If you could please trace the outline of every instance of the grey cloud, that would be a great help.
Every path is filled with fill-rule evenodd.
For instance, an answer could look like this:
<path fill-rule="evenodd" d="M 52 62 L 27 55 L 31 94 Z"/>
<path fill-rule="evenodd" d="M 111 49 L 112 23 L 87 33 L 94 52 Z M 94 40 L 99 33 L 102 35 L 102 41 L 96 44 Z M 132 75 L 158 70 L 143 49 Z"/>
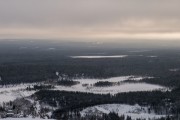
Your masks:
<path fill-rule="evenodd" d="M 118 0 L 0 0 L 0 28 L 3 29 L 5 28 L 10 29 L 26 28 L 37 29 L 48 29 L 52 30 L 72 32 L 78 30 L 76 31 L 99 32 L 101 33 L 106 32 L 133 32 L 137 31 L 142 32 L 180 32 L 180 13 L 179 15 L 180 7 L 180 0 Z"/>

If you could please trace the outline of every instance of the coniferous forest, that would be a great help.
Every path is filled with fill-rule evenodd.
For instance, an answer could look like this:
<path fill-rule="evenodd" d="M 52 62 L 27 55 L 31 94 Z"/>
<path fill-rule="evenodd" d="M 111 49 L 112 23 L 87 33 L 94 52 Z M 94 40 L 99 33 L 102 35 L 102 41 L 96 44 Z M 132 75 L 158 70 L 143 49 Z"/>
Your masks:
<path fill-rule="evenodd" d="M 0 89 L 2 90 L 1 95 L 13 92 L 11 88 L 15 91 L 16 95 L 21 97 L 4 102 L 0 107 L 0 118 L 6 118 L 13 110 L 13 117 L 17 118 L 30 116 L 44 118 L 63 120 L 134 120 L 132 114 L 139 114 L 144 111 L 147 114 L 159 115 L 161 117 L 153 118 L 157 120 L 178 120 L 180 112 L 180 66 L 179 61 L 180 57 L 179 53 L 180 49 L 178 48 L 169 49 L 159 48 L 148 48 L 149 50 L 145 52 L 128 52 L 133 50 L 137 50 L 137 48 L 102 47 L 100 46 L 95 49 L 88 49 L 86 43 L 83 44 L 84 47 L 79 48 L 81 45 L 72 45 L 76 47 L 61 45 L 63 46 L 51 45 L 57 49 L 55 50 L 47 50 L 48 43 L 43 45 L 39 43 L 41 45 L 41 49 L 36 50 L 30 49 L 35 43 L 31 43 L 25 44 L 21 42 L 17 42 L 9 48 L 0 47 Z M 116 111 L 104 112 L 97 109 L 99 105 L 110 105 L 108 104 L 128 105 L 132 106 L 139 105 L 141 108 L 131 112 L 131 114 L 120 114 Z M 141 84 L 154 85 L 161 89 L 129 91 L 116 92 L 124 86 L 124 85 L 133 85 L 127 89 L 133 88 L 136 84 L 141 85 Z M 75 56 L 92 55 L 89 53 L 100 53 L 102 52 L 106 52 L 106 56 L 121 55 L 127 55 L 127 57 L 121 58 L 87 58 L 74 58 L 70 56 Z M 98 114 L 89 114 L 83 114 L 83 111 L 91 108 L 93 112 L 94 108 Z M 2 40 L 0 46 L 9 46 L 10 43 Z M 27 45 L 29 49 L 19 50 L 19 46 L 23 45 Z M 141 116 L 136 118 L 136 120 L 144 120 Z M 64 52 L 60 50 L 64 48 Z M 146 48 L 140 48 L 144 50 Z"/>

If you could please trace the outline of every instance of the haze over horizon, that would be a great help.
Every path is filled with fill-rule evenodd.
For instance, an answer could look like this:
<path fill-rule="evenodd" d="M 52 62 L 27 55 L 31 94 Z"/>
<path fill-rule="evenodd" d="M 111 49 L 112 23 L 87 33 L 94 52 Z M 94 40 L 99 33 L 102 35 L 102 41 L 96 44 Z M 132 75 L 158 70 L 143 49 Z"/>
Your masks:
<path fill-rule="evenodd" d="M 108 41 L 113 39 L 117 41 L 130 40 L 130 41 L 143 40 L 180 40 L 180 13 L 179 15 L 180 7 L 180 0 L 174 0 L 171 1 L 167 0 L 153 0 L 149 1 L 145 0 L 88 0 L 78 0 L 74 1 L 70 0 L 32 0 L 28 1 L 22 0 L 7 0 L 3 1 L 0 1 L 0 39 L 21 39 L 25 38 L 38 39 L 70 39 L 76 41 L 80 39 L 87 41 L 99 40 L 100 41 Z"/>

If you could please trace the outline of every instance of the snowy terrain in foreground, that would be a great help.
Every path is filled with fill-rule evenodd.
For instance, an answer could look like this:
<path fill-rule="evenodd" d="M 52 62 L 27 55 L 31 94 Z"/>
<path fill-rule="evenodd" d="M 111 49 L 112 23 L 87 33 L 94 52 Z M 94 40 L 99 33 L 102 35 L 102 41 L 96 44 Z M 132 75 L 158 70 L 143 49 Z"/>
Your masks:
<path fill-rule="evenodd" d="M 15 100 L 16 98 L 20 98 L 29 96 L 35 93 L 35 91 L 26 91 L 26 88 L 30 85 L 32 84 L 21 84 L 19 85 L 14 86 L 10 85 L 5 87 L 6 86 L 1 87 L 0 90 L 0 104 L 4 103 L 2 102 L 7 102 Z"/>
<path fill-rule="evenodd" d="M 108 114 L 111 112 L 114 112 L 118 114 L 119 116 L 124 115 L 126 116 L 124 117 L 131 116 L 133 120 L 135 120 L 137 118 L 142 118 L 148 120 L 148 118 L 152 119 L 154 118 L 158 118 L 165 117 L 165 115 L 158 115 L 153 112 L 152 113 L 148 113 L 148 107 L 142 107 L 138 105 L 134 105 L 118 104 L 106 104 L 102 105 L 99 105 L 91 107 L 86 108 L 80 112 L 81 116 L 85 117 L 87 115 L 99 115 L 103 113 Z"/>
<path fill-rule="evenodd" d="M 78 81 L 81 83 L 70 87 L 68 86 L 56 86 L 56 90 L 73 91 L 86 92 L 98 94 L 106 94 L 111 93 L 109 94 L 114 94 L 122 92 L 127 92 L 140 91 L 144 91 L 161 90 L 166 89 L 166 88 L 159 85 L 155 85 L 146 83 L 125 83 L 118 85 L 112 86 L 100 87 L 96 87 L 92 85 L 96 83 L 97 82 L 101 81 L 118 82 L 122 82 L 126 80 L 132 80 L 137 81 L 141 80 L 145 78 L 151 79 L 153 77 L 144 77 L 127 76 L 123 76 L 119 77 L 115 77 L 107 79 L 77 79 L 74 81 Z M 85 85 L 87 86 L 82 86 Z"/>
<path fill-rule="evenodd" d="M 6 118 L 2 120 L 55 120 L 53 119 L 46 119 L 34 118 Z"/>

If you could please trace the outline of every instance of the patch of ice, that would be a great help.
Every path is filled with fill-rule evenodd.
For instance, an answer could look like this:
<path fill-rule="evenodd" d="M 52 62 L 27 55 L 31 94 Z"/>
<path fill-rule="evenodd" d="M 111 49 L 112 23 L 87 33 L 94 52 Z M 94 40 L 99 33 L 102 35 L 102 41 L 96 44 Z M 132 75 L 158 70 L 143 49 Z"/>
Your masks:
<path fill-rule="evenodd" d="M 128 56 L 129 55 L 113 55 L 111 56 L 69 56 L 72 58 L 84 58 L 88 59 L 99 58 L 124 58 Z"/>
<path fill-rule="evenodd" d="M 57 48 L 48 48 L 48 50 L 55 50 Z"/>
<path fill-rule="evenodd" d="M 146 56 L 150 58 L 155 58 L 159 56 Z"/>
<path fill-rule="evenodd" d="M 173 69 L 168 69 L 170 70 L 168 71 L 175 72 L 179 71 L 179 68 L 175 68 Z"/>

